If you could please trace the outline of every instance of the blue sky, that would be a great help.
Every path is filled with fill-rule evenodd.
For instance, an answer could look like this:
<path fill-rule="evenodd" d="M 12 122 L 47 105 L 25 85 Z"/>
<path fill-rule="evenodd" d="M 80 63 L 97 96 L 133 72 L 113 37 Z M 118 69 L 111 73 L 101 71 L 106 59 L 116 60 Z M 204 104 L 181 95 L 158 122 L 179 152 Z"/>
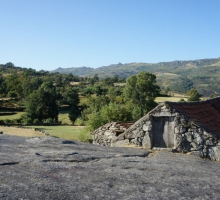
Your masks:
<path fill-rule="evenodd" d="M 206 58 L 215 58 L 220 57 L 220 0 L 0 0 L 0 64 L 11 62 L 17 66 L 36 69 L 37 70 L 51 70 L 61 67 L 65 68 L 86 66 L 94 68 L 119 63 L 143 62 L 152 63 L 179 60 L 190 60 Z"/>

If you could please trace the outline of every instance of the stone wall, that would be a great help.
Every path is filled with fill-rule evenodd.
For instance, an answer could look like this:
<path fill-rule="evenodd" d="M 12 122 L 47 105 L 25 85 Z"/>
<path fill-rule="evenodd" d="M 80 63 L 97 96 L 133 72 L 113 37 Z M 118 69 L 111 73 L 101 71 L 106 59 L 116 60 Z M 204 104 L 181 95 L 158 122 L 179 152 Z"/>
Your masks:
<path fill-rule="evenodd" d="M 94 131 L 92 134 L 93 134 L 93 142 L 94 144 L 98 144 L 104 146 L 124 146 L 127 144 L 129 144 L 129 141 L 125 139 L 122 133 L 124 133 L 127 128 L 128 127 L 132 125 L 134 123 L 128 123 L 110 122 L 112 123 L 108 123 Z"/>
<path fill-rule="evenodd" d="M 175 118 L 175 126 L 174 133 L 176 144 L 175 149 L 180 152 L 190 152 L 201 157 L 207 157 L 211 159 L 211 160 L 215 160 L 220 161 L 220 140 L 213 134 L 209 133 L 204 129 L 198 126 L 198 125 L 191 121 L 187 120 L 184 116 L 177 113 L 176 117 Z"/>
<path fill-rule="evenodd" d="M 204 129 L 200 127 L 192 121 L 188 120 L 185 116 L 177 112 L 171 108 L 166 103 L 162 103 L 142 118 L 136 122 L 128 128 L 120 125 L 120 123 L 113 122 L 105 125 L 93 132 L 94 136 L 94 144 L 99 144 L 105 146 L 124 146 L 128 144 L 134 144 L 134 145 L 148 149 L 153 149 L 153 123 L 152 121 L 153 117 L 174 117 L 174 130 L 169 130 L 169 134 L 174 134 L 174 144 L 173 151 L 182 152 L 186 153 L 189 152 L 197 156 L 210 158 L 211 160 L 215 160 L 220 161 L 220 140 L 214 135 L 208 132 Z"/>

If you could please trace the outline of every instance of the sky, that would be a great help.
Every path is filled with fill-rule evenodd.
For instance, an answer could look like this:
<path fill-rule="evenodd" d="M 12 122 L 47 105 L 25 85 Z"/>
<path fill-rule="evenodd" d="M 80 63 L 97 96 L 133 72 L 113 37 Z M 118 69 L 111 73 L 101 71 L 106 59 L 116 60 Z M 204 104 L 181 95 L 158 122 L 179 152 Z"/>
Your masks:
<path fill-rule="evenodd" d="M 10 61 L 16 66 L 35 69 L 51 71 L 60 67 L 65 68 L 85 66 L 95 68 L 112 64 L 123 63 L 141 62 L 150 63 L 165 62 L 177 60 L 191 60 L 207 58 L 220 58 L 220 0 L 0 0 L 0 64 L 5 64 Z"/>

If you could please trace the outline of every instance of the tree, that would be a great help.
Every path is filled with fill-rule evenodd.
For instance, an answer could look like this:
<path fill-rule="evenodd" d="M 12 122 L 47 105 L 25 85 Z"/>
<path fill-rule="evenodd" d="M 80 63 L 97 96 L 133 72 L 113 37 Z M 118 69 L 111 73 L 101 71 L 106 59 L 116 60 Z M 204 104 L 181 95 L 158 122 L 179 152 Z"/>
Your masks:
<path fill-rule="evenodd" d="M 186 94 L 188 97 L 187 98 L 188 102 L 196 101 L 200 101 L 200 99 L 203 95 L 198 93 L 198 91 L 194 88 L 190 89 Z"/>
<path fill-rule="evenodd" d="M 169 87 L 166 87 L 164 91 L 166 95 L 168 95 L 170 91 Z"/>
<path fill-rule="evenodd" d="M 6 88 L 4 80 L 4 77 L 1 73 L 0 75 L 0 96 L 4 96 L 6 92 Z"/>
<path fill-rule="evenodd" d="M 78 105 L 80 101 L 79 98 L 78 92 L 71 87 L 68 87 L 65 91 L 63 95 L 64 100 L 63 101 L 63 102 L 68 104 L 71 108 L 69 114 L 69 119 L 70 119 L 72 123 L 74 123 L 76 119 L 80 116 L 80 112 L 81 113 Z"/>
<path fill-rule="evenodd" d="M 159 93 L 160 89 L 158 85 L 156 85 L 156 76 L 153 74 L 145 72 L 141 72 L 137 75 L 133 75 L 131 76 L 127 79 L 125 88 L 123 93 L 125 102 L 129 102 L 133 104 L 135 108 L 136 107 L 139 107 L 139 117 L 141 117 L 155 107 L 156 104 L 154 100 Z"/>
<path fill-rule="evenodd" d="M 42 80 L 38 77 L 26 77 L 22 83 L 22 86 L 24 97 L 26 97 L 34 91 L 38 89 L 41 85 L 42 84 Z"/>
<path fill-rule="evenodd" d="M 96 73 L 93 77 L 93 78 L 90 79 L 90 84 L 94 85 L 95 83 L 99 81 L 99 78 L 97 74 Z"/>
<path fill-rule="evenodd" d="M 70 105 L 72 108 L 72 106 L 76 106 L 78 105 L 80 100 L 79 101 L 79 96 L 77 91 L 71 87 L 67 87 L 64 92 L 62 96 L 63 96 L 63 103 L 66 104 Z"/>
<path fill-rule="evenodd" d="M 72 106 L 69 113 L 69 117 L 70 121 L 74 124 L 74 123 L 78 117 L 79 117 L 81 112 L 80 111 L 78 106 Z"/>
<path fill-rule="evenodd" d="M 47 119 L 52 119 L 53 123 L 57 123 L 58 121 L 58 106 L 56 100 L 57 99 L 56 90 L 52 83 L 53 82 L 45 82 L 47 83 L 43 83 L 39 89 L 34 91 L 30 94 L 26 100 L 26 116 L 29 121 L 29 122 L 34 123 L 32 122 L 37 121 L 40 123 L 46 122 Z"/>
<path fill-rule="evenodd" d="M 9 97 L 18 98 L 22 96 L 22 85 L 21 85 L 23 77 L 19 74 L 19 73 L 15 72 L 11 74 L 5 78 L 6 87 L 7 91 Z M 10 96 L 11 95 L 13 96 Z"/>
<path fill-rule="evenodd" d="M 108 77 L 106 78 L 102 81 L 104 85 L 111 86 L 113 86 L 114 83 L 118 82 L 118 77 L 116 76 L 112 77 Z"/>
<path fill-rule="evenodd" d="M 98 86 L 97 87 L 96 85 L 95 92 L 97 96 L 106 95 L 108 91 L 108 89 L 104 87 Z"/>
<path fill-rule="evenodd" d="M 108 98 L 109 98 L 111 102 L 115 102 L 116 100 L 117 93 L 115 88 L 113 87 L 109 87 L 108 90 Z"/>

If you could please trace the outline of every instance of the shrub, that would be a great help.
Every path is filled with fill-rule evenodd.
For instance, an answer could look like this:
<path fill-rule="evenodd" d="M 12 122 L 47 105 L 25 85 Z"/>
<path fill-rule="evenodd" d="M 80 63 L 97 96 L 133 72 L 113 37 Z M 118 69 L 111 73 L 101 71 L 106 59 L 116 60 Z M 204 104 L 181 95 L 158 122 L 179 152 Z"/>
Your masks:
<path fill-rule="evenodd" d="M 34 119 L 33 122 L 35 124 L 40 124 L 40 123 L 39 119 Z"/>
<path fill-rule="evenodd" d="M 24 125 L 29 124 L 33 123 L 32 122 L 32 119 L 30 118 L 25 114 L 23 114 L 20 119 L 21 121 Z"/>
<path fill-rule="evenodd" d="M 186 102 L 182 97 L 178 102 Z"/>
<path fill-rule="evenodd" d="M 9 124 L 12 123 L 12 120 L 8 119 L 5 119 L 4 122 L 5 124 Z"/>
<path fill-rule="evenodd" d="M 48 118 L 45 120 L 45 124 L 46 123 L 52 124 L 54 122 L 52 118 Z"/>
<path fill-rule="evenodd" d="M 74 121 L 74 125 L 79 126 L 84 126 L 85 124 L 85 123 L 82 118 L 77 118 L 75 122 Z"/>
<path fill-rule="evenodd" d="M 79 141 L 83 142 L 87 142 L 92 143 L 93 139 L 91 134 L 88 132 L 83 132 L 81 133 L 80 133 L 78 138 L 79 140 Z"/>

